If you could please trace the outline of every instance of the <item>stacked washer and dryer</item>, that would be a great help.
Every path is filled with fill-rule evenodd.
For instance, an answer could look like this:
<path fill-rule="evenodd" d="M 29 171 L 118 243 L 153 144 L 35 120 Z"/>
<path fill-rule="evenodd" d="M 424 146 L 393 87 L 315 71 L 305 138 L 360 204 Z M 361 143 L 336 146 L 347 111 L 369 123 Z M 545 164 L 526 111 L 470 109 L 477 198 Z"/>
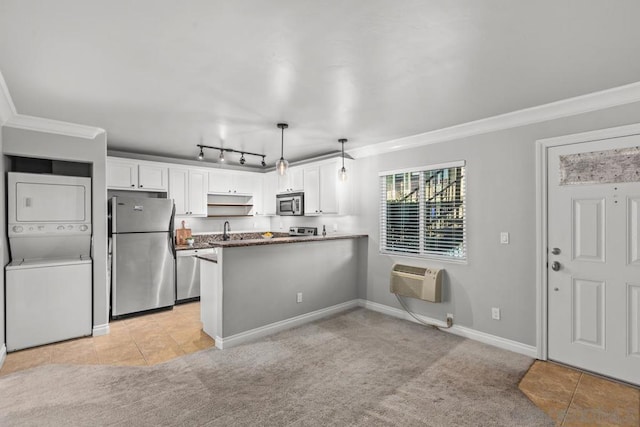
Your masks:
<path fill-rule="evenodd" d="M 8 352 L 92 334 L 92 270 L 91 247 L 92 226 L 91 217 L 91 178 L 82 177 L 9 172 L 7 179 L 8 233 L 11 261 L 6 267 L 6 342 Z"/>

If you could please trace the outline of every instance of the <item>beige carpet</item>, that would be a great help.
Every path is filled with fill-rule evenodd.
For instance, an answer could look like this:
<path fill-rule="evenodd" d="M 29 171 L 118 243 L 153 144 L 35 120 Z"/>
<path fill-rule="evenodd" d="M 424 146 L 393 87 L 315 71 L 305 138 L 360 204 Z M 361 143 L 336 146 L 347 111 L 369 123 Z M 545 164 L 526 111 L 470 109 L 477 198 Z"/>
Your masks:
<path fill-rule="evenodd" d="M 0 377 L 0 425 L 67 426 L 162 426 L 166 425 L 205 426 L 236 426 L 272 425 L 279 426 L 371 425 L 416 426 L 532 426 L 553 425 L 552 421 L 519 391 L 517 384 L 533 360 L 526 357 L 363 309 L 355 310 L 287 331 L 253 343 L 222 351 L 210 349 L 151 367 L 49 365 Z"/>

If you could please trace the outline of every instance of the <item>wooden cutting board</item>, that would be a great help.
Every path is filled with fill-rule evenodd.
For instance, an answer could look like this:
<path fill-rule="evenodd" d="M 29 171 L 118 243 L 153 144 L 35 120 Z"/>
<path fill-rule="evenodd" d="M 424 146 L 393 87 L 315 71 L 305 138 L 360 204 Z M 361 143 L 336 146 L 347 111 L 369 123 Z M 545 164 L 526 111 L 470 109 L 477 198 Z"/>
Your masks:
<path fill-rule="evenodd" d="M 185 239 L 192 236 L 192 234 L 191 229 L 185 228 L 185 222 L 183 219 L 182 224 L 182 228 L 177 229 L 176 232 L 176 244 L 179 245 L 187 245 Z"/>

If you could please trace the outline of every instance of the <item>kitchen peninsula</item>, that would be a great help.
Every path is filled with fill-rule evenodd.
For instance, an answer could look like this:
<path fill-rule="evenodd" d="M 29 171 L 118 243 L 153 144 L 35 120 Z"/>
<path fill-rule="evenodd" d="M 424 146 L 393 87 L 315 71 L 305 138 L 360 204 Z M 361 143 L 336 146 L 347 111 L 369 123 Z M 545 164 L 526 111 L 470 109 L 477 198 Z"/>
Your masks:
<path fill-rule="evenodd" d="M 214 338 L 218 349 L 226 348 L 357 306 L 358 284 L 363 283 L 366 275 L 367 243 L 366 235 L 356 234 L 332 234 L 327 236 L 279 237 L 268 239 L 230 240 L 211 243 L 217 250 L 216 254 L 200 256 L 201 292 L 201 316 L 204 332 Z"/>

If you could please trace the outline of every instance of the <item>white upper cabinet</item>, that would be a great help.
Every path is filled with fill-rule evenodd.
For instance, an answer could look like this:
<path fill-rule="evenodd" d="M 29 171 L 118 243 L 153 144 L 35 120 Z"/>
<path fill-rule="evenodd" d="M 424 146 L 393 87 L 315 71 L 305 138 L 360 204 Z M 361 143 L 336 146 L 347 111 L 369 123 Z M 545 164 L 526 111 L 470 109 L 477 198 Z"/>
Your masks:
<path fill-rule="evenodd" d="M 310 166 L 304 169 L 304 182 L 306 183 L 304 205 L 304 212 L 306 216 L 311 215 L 316 215 L 320 214 L 320 185 L 319 166 Z"/>
<path fill-rule="evenodd" d="M 145 164 L 138 164 L 138 188 L 149 191 L 168 191 L 168 168 L 165 166 L 153 164 Z"/>
<path fill-rule="evenodd" d="M 168 168 L 164 165 L 151 162 L 140 161 L 116 158 L 107 158 L 107 188 L 114 189 L 141 191 L 160 191 L 164 192 L 168 191 Z"/>
<path fill-rule="evenodd" d="M 208 178 L 208 184 L 209 192 L 214 193 L 233 193 L 233 173 L 228 171 L 222 170 L 218 171 L 209 171 Z"/>
<path fill-rule="evenodd" d="M 340 182 L 338 178 L 338 168 L 335 162 L 320 165 L 319 170 L 319 188 L 320 210 L 322 214 L 338 214 L 339 198 L 339 190 L 338 185 Z"/>
<path fill-rule="evenodd" d="M 260 179 L 259 174 L 248 172 L 243 172 L 220 170 L 209 171 L 208 183 L 209 187 L 209 193 L 246 194 L 253 194 L 260 191 Z"/>
<path fill-rule="evenodd" d="M 173 199 L 176 207 L 176 215 L 207 216 L 207 186 L 208 175 L 206 170 L 182 168 L 169 168 L 169 197 Z"/>
<path fill-rule="evenodd" d="M 189 170 L 189 207 L 190 215 L 205 216 L 207 215 L 207 204 L 208 182 L 208 175 L 207 171 L 201 170 Z"/>
<path fill-rule="evenodd" d="M 256 209 L 256 213 L 260 215 L 276 215 L 276 195 L 278 191 L 278 176 L 276 172 L 270 172 L 265 174 L 264 175 L 262 181 L 262 199 L 260 205 Z"/>
<path fill-rule="evenodd" d="M 138 164 L 134 161 L 108 159 L 107 160 L 107 187 L 111 189 L 124 189 L 129 190 L 137 188 L 138 180 L 137 182 L 138 175 L 137 170 Z"/>
<path fill-rule="evenodd" d="M 282 176 L 278 175 L 278 193 L 293 192 L 301 192 L 305 190 L 304 183 L 304 173 L 302 167 L 292 167 L 287 170 L 286 174 Z"/>
<path fill-rule="evenodd" d="M 312 216 L 326 214 L 337 214 L 344 215 L 349 214 L 350 202 L 349 204 L 350 190 L 350 186 L 349 182 L 341 182 L 338 177 L 338 171 L 341 166 L 340 161 L 332 160 L 321 163 L 306 166 L 304 170 L 305 196 L 305 216 Z"/>

